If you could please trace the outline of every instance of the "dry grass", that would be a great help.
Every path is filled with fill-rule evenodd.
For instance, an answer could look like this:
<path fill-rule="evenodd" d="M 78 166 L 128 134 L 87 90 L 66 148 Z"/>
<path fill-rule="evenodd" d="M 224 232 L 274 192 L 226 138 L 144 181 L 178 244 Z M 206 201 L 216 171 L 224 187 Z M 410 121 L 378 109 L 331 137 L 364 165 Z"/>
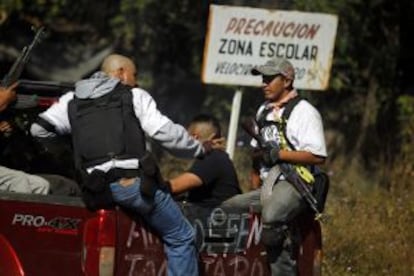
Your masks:
<path fill-rule="evenodd" d="M 361 190 L 356 183 L 367 180 L 356 176 L 346 181 L 334 180 L 332 188 L 327 204 L 327 212 L 333 218 L 323 227 L 324 247 L 324 256 L 323 268 L 326 275 L 414 275 L 414 255 L 410 252 L 414 246 L 414 202 L 412 201 L 413 191 L 400 192 L 392 194 L 379 188 L 374 188 L 370 190 Z M 336 186 L 339 182 L 340 186 Z"/>

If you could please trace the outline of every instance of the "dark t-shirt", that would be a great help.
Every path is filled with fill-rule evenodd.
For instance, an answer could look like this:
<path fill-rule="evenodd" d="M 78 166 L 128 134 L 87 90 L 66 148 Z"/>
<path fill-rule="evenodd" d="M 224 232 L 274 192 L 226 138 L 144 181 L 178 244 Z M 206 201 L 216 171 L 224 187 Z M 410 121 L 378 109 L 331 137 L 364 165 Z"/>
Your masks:
<path fill-rule="evenodd" d="M 189 172 L 199 176 L 203 183 L 202 186 L 190 190 L 188 196 L 188 201 L 193 202 L 214 204 L 218 204 L 227 199 L 233 196 L 241 193 L 241 191 L 234 166 L 227 153 L 221 150 L 214 150 L 202 159 L 197 159 L 193 164 L 189 170 Z"/>

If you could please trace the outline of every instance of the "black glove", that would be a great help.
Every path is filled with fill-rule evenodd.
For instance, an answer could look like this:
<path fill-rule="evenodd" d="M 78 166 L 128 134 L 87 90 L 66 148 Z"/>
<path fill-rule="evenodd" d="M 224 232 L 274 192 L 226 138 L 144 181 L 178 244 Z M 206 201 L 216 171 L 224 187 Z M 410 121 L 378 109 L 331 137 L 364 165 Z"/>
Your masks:
<path fill-rule="evenodd" d="M 263 146 L 262 150 L 261 148 L 262 154 L 262 159 L 265 166 L 270 167 L 274 166 L 279 160 L 279 153 L 280 149 L 277 143 L 273 141 L 267 141 Z"/>

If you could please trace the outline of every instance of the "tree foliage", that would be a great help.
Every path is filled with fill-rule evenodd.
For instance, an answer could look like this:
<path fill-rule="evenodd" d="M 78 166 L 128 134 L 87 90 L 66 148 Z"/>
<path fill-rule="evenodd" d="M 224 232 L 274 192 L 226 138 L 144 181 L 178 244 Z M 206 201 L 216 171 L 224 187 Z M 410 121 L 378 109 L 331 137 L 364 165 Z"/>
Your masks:
<path fill-rule="evenodd" d="M 330 86 L 330 100 L 324 103 L 329 105 L 330 111 L 337 113 L 330 116 L 329 125 L 342 131 L 347 141 L 345 151 L 353 165 L 363 162 L 364 168 L 373 169 L 379 166 L 378 160 L 392 159 L 395 151 L 395 135 L 398 131 L 395 122 L 396 112 L 395 108 L 396 100 L 399 91 L 396 85 L 398 74 L 398 61 L 400 45 L 400 35 L 399 31 L 400 23 L 399 2 L 387 0 L 351 1 L 328 1 L 322 0 L 312 1 L 296 0 L 295 5 L 296 9 L 331 13 L 338 14 L 339 21 Z M 332 103 L 336 104 L 333 109 Z"/>
<path fill-rule="evenodd" d="M 156 98 L 162 105 L 166 105 L 175 99 L 197 103 L 195 109 L 215 110 L 224 121 L 229 118 L 232 87 L 205 87 L 199 81 L 209 4 L 246 5 L 272 9 L 286 9 L 337 14 L 339 21 L 329 91 L 321 93 L 311 93 L 307 94 L 323 113 L 326 127 L 340 133 L 345 138 L 340 148 L 352 164 L 373 170 L 383 163 L 392 164 L 400 149 L 397 142 L 401 122 L 397 117 L 399 105 L 397 103 L 399 92 L 398 86 L 400 46 L 400 2 L 389 0 L 371 0 L 331 1 L 327 0 L 255 1 L 207 1 L 173 0 L 164 2 L 152 0 L 87 1 L 49 0 L 11 0 L 0 3 L 1 18 L 0 33 L 7 39 L 21 32 L 22 22 L 41 24 L 47 24 L 62 44 L 72 41 L 89 45 L 100 43 L 110 45 L 117 51 L 134 57 L 139 65 L 141 85 L 148 88 L 154 88 Z M 246 89 L 242 111 L 243 115 L 251 115 L 258 102 L 257 93 L 250 93 L 252 89 Z"/>

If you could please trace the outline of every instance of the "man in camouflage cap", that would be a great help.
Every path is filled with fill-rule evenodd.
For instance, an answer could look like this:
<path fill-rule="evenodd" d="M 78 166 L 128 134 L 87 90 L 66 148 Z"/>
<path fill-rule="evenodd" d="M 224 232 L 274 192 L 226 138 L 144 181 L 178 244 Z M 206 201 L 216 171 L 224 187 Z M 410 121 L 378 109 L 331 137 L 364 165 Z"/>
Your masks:
<path fill-rule="evenodd" d="M 259 166 L 254 170 L 260 177 L 262 183 L 259 189 L 232 198 L 224 203 L 236 207 L 242 207 L 253 204 L 260 204 L 263 227 L 262 234 L 262 241 L 266 246 L 268 260 L 272 274 L 276 276 L 285 275 L 298 275 L 294 251 L 295 246 L 290 226 L 292 221 L 306 209 L 306 204 L 301 195 L 286 178 L 281 171 L 279 164 L 284 163 L 289 163 L 296 166 L 303 165 L 311 170 L 314 165 L 322 164 L 327 156 L 322 121 L 320 114 L 309 102 L 299 97 L 297 92 L 293 87 L 295 72 L 293 65 L 287 60 L 282 58 L 274 58 L 259 66 L 253 68 L 251 74 L 262 77 L 262 90 L 264 94 L 265 102 L 261 104 L 256 114 L 256 120 L 259 134 L 264 142 L 264 147 L 260 148 L 256 140 L 251 140 L 251 145 L 259 158 Z M 292 107 L 290 115 L 286 121 L 282 121 L 282 115 L 288 104 Z"/>
<path fill-rule="evenodd" d="M 274 59 L 269 60 L 263 65 L 259 66 L 252 69 L 251 73 L 254 75 L 271 76 L 275 76 L 280 74 L 289 79 L 293 81 L 295 78 L 295 73 L 293 65 L 288 61 L 289 60 L 276 58 Z"/>

